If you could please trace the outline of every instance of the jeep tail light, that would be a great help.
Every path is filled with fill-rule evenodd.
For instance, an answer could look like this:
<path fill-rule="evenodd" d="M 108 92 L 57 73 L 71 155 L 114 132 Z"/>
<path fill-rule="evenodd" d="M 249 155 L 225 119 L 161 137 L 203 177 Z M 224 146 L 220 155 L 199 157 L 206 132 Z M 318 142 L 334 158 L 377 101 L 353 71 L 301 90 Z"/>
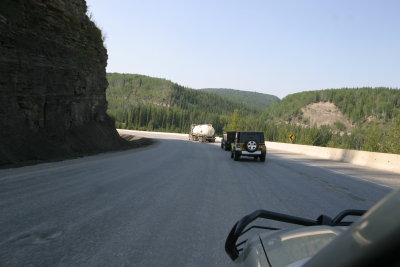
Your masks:
<path fill-rule="evenodd" d="M 240 143 L 238 143 L 237 145 L 236 143 L 236 148 L 241 148 Z"/>

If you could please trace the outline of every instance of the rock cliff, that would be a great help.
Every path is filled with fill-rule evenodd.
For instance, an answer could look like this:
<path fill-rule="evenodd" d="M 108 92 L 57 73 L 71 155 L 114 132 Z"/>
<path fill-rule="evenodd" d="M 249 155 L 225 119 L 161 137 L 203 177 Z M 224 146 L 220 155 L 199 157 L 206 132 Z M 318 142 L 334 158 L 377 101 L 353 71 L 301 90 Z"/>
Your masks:
<path fill-rule="evenodd" d="M 0 6 L 0 165 L 22 161 L 43 160 L 88 154 L 118 148 L 122 148 L 125 144 L 116 131 L 112 120 L 106 115 L 107 103 L 105 93 L 107 86 L 105 67 L 107 63 L 107 52 L 103 45 L 102 34 L 93 22 L 86 16 L 87 8 L 85 0 L 1 0 Z"/>

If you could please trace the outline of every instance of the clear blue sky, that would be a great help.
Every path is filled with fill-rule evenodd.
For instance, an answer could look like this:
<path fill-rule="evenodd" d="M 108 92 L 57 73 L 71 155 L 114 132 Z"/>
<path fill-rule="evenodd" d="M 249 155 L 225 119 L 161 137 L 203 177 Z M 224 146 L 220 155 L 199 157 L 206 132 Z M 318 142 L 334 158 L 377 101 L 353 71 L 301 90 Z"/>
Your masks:
<path fill-rule="evenodd" d="M 344 87 L 381 86 L 400 88 L 400 0 L 316 0 L 312 1 L 292 0 L 241 0 L 113 0 L 87 0 L 89 11 L 106 36 L 106 45 L 109 55 L 107 72 L 134 73 L 164 78 L 190 88 L 230 88 L 272 94 L 281 98 L 289 94 L 301 91 Z"/>

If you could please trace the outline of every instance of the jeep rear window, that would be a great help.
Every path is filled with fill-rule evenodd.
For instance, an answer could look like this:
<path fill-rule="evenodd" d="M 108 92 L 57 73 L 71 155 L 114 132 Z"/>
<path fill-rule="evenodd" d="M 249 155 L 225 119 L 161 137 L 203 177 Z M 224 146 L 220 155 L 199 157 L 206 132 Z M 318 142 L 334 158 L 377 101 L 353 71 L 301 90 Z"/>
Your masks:
<path fill-rule="evenodd" d="M 264 141 L 264 133 L 262 132 L 242 132 L 238 133 L 238 139 L 241 143 L 242 142 L 253 140 L 257 142 L 258 143 L 263 143 Z"/>

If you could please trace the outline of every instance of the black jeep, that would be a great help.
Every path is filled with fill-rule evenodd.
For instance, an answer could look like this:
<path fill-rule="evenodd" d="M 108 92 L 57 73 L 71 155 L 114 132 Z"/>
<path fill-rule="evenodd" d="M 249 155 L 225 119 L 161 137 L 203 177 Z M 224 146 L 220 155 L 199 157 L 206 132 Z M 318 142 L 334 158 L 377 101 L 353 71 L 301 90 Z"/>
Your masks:
<path fill-rule="evenodd" d="M 233 143 L 235 138 L 236 131 L 228 131 L 223 133 L 223 138 L 221 140 L 221 149 L 224 149 L 226 151 L 230 151 L 231 149 L 231 143 Z"/>
<path fill-rule="evenodd" d="M 264 137 L 264 132 L 246 131 L 242 131 L 236 133 L 235 139 L 231 146 L 231 158 L 234 158 L 235 161 L 239 160 L 240 156 L 254 157 L 255 159 L 259 158 L 264 163 L 266 156 L 266 149 Z"/>

